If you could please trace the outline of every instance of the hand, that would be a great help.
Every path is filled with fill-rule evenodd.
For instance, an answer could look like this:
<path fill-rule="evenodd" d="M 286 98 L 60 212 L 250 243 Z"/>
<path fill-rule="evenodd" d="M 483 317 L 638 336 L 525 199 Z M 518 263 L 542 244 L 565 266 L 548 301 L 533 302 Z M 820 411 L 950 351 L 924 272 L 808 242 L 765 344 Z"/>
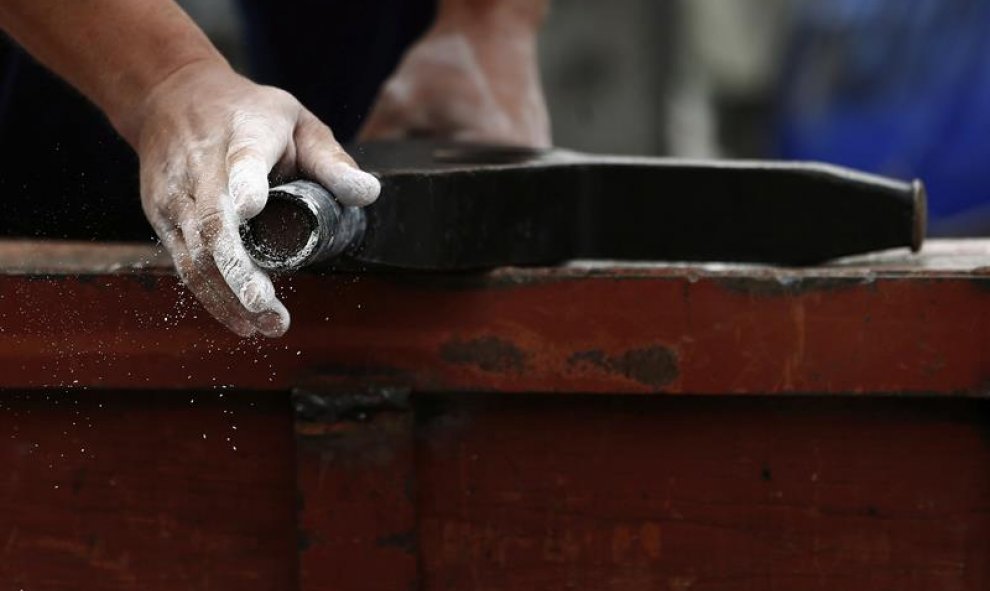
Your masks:
<path fill-rule="evenodd" d="M 269 277 L 251 260 L 238 235 L 241 222 L 258 214 L 266 204 L 270 171 L 280 175 L 301 175 L 323 184 L 344 204 L 362 206 L 375 201 L 381 188 L 376 178 L 361 171 L 335 140 L 332 131 L 289 94 L 276 88 L 259 86 L 233 72 L 225 63 L 209 61 L 189 64 L 167 77 L 152 90 L 139 111 L 134 142 L 141 162 L 141 198 L 145 213 L 175 263 L 179 276 L 212 315 L 240 336 L 250 336 L 257 332 L 270 337 L 283 335 L 289 327 L 289 313 L 277 297 Z"/>
<path fill-rule="evenodd" d="M 385 84 L 360 134 L 361 140 L 388 140 L 424 136 L 475 142 L 503 144 L 539 148 L 551 146 L 549 119 L 540 82 L 537 62 L 536 35 L 539 22 L 533 18 L 521 19 L 492 10 L 479 17 L 448 2 L 441 4 L 441 13 L 436 24 L 404 57 L 397 70 Z M 538 0 L 522 0 L 536 6 Z"/>

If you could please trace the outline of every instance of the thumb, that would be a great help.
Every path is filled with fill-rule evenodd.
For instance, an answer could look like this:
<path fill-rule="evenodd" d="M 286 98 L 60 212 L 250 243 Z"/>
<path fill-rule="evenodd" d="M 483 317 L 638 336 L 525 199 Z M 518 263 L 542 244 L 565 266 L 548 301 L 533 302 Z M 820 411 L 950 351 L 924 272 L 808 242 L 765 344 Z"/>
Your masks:
<path fill-rule="evenodd" d="M 343 149 L 335 139 L 330 129 L 310 113 L 306 112 L 301 118 L 295 133 L 295 142 L 297 150 L 297 163 L 301 172 L 330 190 L 342 204 L 356 206 L 365 206 L 374 202 L 380 195 L 381 187 L 377 178 L 359 169 L 354 161 Z"/>

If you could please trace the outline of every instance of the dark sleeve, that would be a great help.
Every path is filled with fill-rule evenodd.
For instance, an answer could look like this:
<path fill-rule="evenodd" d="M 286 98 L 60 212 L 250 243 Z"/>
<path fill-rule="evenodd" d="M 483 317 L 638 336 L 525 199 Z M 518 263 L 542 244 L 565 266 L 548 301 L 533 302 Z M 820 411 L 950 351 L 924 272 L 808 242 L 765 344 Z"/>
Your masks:
<path fill-rule="evenodd" d="M 353 138 L 367 113 L 382 83 L 395 68 L 406 48 L 422 35 L 434 18 L 436 0 L 241 0 L 245 12 L 253 76 L 261 82 L 281 87 L 290 92 L 332 128 L 338 139 L 345 142 Z"/>
<path fill-rule="evenodd" d="M 81 239 L 106 238 L 124 240 L 150 240 L 155 234 L 144 220 L 139 200 L 137 159 L 130 147 L 118 136 L 103 115 L 80 94 L 36 62 L 5 36 L 0 41 L 0 216 L 0 236 Z"/>

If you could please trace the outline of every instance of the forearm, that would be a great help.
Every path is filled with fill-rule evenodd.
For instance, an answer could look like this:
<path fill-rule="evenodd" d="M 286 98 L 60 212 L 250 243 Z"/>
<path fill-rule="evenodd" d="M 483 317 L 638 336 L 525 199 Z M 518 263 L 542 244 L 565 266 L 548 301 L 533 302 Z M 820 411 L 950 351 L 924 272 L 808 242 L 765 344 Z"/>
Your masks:
<path fill-rule="evenodd" d="M 160 82 L 184 66 L 197 61 L 223 59 L 195 23 L 172 0 L 0 0 L 0 26 L 39 60 L 74 86 L 98 106 L 127 141 L 136 146 L 140 115 L 149 92 Z"/>

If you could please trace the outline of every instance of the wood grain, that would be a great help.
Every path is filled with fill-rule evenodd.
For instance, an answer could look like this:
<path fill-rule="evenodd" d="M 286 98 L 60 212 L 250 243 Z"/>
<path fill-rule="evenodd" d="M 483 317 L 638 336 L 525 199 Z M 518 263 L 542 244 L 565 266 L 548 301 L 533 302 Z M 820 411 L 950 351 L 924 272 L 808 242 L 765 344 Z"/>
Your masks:
<path fill-rule="evenodd" d="M 286 397 L 242 393 L 221 397 L 223 391 L 158 394 L 151 392 L 6 392 L 0 400 L 0 589 L 113 591 L 117 590 L 172 591 L 179 589 L 258 591 L 283 591 L 296 587 L 296 495 L 292 463 L 293 443 Z"/>
<path fill-rule="evenodd" d="M 300 555 L 300 591 L 413 591 L 419 588 L 416 495 L 413 418 L 412 412 L 373 413 L 358 419 L 326 424 L 297 422 L 298 446 L 298 484 L 302 501 L 299 518 L 302 547 Z"/>
<path fill-rule="evenodd" d="M 191 389 L 221 385 L 283 392 L 317 377 L 350 388 L 380 382 L 421 391 L 457 391 L 722 394 L 899 393 L 982 397 L 990 385 L 990 275 L 929 272 L 919 275 L 882 275 L 867 271 L 814 271 L 757 270 L 724 272 L 666 269 L 509 269 L 495 273 L 452 276 L 391 275 L 302 276 L 286 279 L 281 287 L 294 324 L 283 340 L 240 340 L 207 315 L 173 277 L 141 274 L 94 276 L 0 276 L 0 385 L 10 388 Z"/>
<path fill-rule="evenodd" d="M 442 400 L 422 428 L 419 457 L 421 547 L 425 588 L 432 590 L 658 589 L 704 591 L 769 591 L 821 589 L 853 591 L 982 590 L 990 586 L 990 435 L 986 401 L 717 399 L 609 400 L 574 397 L 523 401 L 464 397 Z"/>

